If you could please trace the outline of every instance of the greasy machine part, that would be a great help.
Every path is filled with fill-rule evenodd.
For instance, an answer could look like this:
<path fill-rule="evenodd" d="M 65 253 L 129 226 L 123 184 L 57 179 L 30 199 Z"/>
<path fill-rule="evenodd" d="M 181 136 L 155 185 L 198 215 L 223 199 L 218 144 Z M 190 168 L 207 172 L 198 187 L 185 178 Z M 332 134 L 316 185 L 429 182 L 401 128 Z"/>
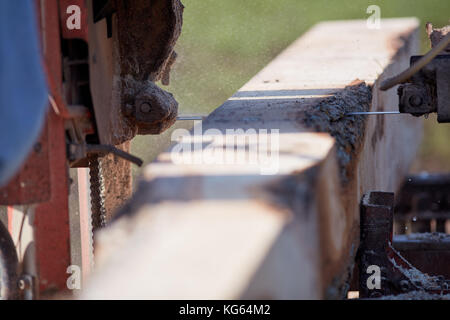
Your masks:
<path fill-rule="evenodd" d="M 116 181 L 115 171 L 110 170 L 111 161 L 107 161 L 104 152 L 109 150 L 90 150 L 91 146 L 98 148 L 105 146 L 117 146 L 130 140 L 137 134 L 160 134 L 176 122 L 178 104 L 173 95 L 160 88 L 154 83 L 161 80 L 163 84 L 168 84 L 170 69 L 176 58 L 174 47 L 181 32 L 183 7 L 180 0 L 89 0 L 87 4 L 88 16 L 90 89 L 98 139 L 92 145 L 88 144 L 84 146 L 89 156 L 93 231 L 104 226 L 114 205 L 108 205 L 111 199 L 108 186 L 112 180 Z M 123 187 L 119 188 L 119 195 L 127 194 L 126 189 L 132 187 L 125 182 Z M 120 173 L 132 175 L 128 165 L 119 165 L 123 169 Z M 128 160 L 140 165 L 142 161 L 128 155 Z M 129 181 L 124 175 L 122 179 Z M 113 188 L 116 193 L 118 188 Z"/>
<path fill-rule="evenodd" d="M 89 14 L 88 22 L 89 38 L 90 83 L 98 134 L 100 144 L 117 145 L 132 139 L 137 134 L 160 134 L 176 121 L 178 104 L 171 94 L 158 87 L 155 82 L 162 80 L 166 85 L 169 79 L 168 75 L 176 57 L 174 46 L 181 32 L 183 7 L 180 0 L 93 0 L 88 6 Z"/>
<path fill-rule="evenodd" d="M 389 192 L 370 192 L 364 195 L 361 203 L 360 230 L 360 247 L 358 251 L 359 277 L 359 289 L 361 298 L 379 298 L 384 296 L 401 294 L 411 292 L 425 292 L 438 295 L 444 295 L 450 292 L 450 281 L 441 276 L 432 276 L 424 273 L 417 269 L 398 252 L 393 246 L 393 227 L 394 205 L 394 194 Z"/>
<path fill-rule="evenodd" d="M 450 117 L 450 25 L 440 29 L 433 29 L 432 23 L 426 23 L 426 30 L 430 40 L 432 49 L 425 56 L 411 56 L 410 68 L 391 78 L 384 80 L 380 85 L 380 90 L 384 91 L 393 87 L 398 84 L 402 84 L 398 87 L 399 103 L 399 112 L 373 112 L 347 113 L 346 116 L 359 115 L 394 114 L 403 113 L 410 114 L 416 116 L 428 115 L 430 113 L 437 113 L 437 120 L 441 123 L 450 123 Z"/>

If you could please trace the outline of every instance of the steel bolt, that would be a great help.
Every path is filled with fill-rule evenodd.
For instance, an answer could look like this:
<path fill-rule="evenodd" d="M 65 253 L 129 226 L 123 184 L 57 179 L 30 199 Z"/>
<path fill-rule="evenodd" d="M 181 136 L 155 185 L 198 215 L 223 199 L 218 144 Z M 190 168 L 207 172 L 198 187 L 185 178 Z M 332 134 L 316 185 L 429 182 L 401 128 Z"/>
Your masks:
<path fill-rule="evenodd" d="M 149 113 L 151 110 L 151 105 L 148 103 L 145 102 L 141 104 L 140 107 L 140 111 L 143 113 Z"/>
<path fill-rule="evenodd" d="M 36 153 L 40 153 L 42 151 L 42 147 L 41 142 L 40 144 L 39 142 L 34 145 L 34 150 Z"/>
<path fill-rule="evenodd" d="M 423 100 L 420 96 L 416 95 L 412 95 L 409 99 L 409 102 L 411 106 L 415 107 L 419 107 L 423 104 Z"/>
<path fill-rule="evenodd" d="M 31 281 L 30 277 L 25 276 L 20 279 L 19 278 L 18 285 L 19 289 L 23 291 L 24 290 L 31 288 Z"/>

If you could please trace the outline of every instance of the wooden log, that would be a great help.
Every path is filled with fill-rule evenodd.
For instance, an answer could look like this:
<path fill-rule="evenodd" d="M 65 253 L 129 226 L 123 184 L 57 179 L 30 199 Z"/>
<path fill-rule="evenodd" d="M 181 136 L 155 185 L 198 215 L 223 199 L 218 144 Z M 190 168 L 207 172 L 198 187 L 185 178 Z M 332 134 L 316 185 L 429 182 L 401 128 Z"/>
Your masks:
<path fill-rule="evenodd" d="M 380 81 L 401 71 L 408 66 L 410 56 L 417 53 L 418 45 L 417 19 L 382 19 L 380 30 L 367 29 L 365 21 L 344 21 L 320 23 L 295 42 L 188 135 L 184 132 L 183 145 L 176 144 L 145 169 L 144 175 L 136 193 L 118 220 L 98 236 L 97 272 L 91 278 L 81 298 L 216 299 L 244 298 L 259 299 L 340 298 L 345 296 L 359 242 L 359 202 L 364 193 L 371 190 L 396 191 L 417 151 L 422 129 L 421 119 L 406 115 L 361 117 L 344 117 L 346 111 L 379 110 L 395 110 L 398 105 L 396 89 L 381 93 L 377 88 Z"/>

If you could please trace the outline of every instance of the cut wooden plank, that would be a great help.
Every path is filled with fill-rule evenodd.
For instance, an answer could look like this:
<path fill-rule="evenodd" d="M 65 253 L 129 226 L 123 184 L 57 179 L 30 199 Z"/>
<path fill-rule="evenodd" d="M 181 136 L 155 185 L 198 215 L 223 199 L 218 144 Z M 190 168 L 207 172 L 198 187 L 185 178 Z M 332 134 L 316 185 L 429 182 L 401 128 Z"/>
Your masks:
<path fill-rule="evenodd" d="M 377 91 L 378 82 L 408 67 L 410 55 L 418 53 L 417 19 L 382 19 L 380 31 L 367 29 L 365 21 L 344 21 L 320 23 L 295 42 L 189 134 L 184 132 L 183 145 L 177 144 L 146 168 L 138 190 L 115 224 L 99 234 L 97 272 L 92 277 L 81 298 L 219 299 L 244 298 L 260 299 L 339 298 L 345 295 L 359 241 L 359 201 L 364 193 L 371 190 L 396 191 L 417 150 L 422 128 L 421 120 L 407 115 L 384 117 L 343 117 L 346 111 L 395 109 L 398 104 L 395 89 L 385 92 Z"/>

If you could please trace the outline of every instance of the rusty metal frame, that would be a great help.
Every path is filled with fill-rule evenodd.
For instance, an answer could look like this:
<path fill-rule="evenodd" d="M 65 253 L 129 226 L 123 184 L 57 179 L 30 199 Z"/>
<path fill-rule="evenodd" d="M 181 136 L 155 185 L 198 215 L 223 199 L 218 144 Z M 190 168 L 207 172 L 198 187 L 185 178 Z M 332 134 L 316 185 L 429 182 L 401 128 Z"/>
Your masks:
<path fill-rule="evenodd" d="M 388 295 L 395 295 L 412 291 L 421 291 L 430 293 L 445 294 L 450 293 L 450 281 L 438 276 L 430 276 L 421 272 L 417 269 L 401 255 L 392 245 L 393 235 L 394 194 L 385 192 L 370 192 L 363 197 L 361 205 L 361 223 L 360 227 L 361 237 L 361 242 L 358 255 L 359 263 L 359 289 L 361 298 L 376 298 Z M 368 271 L 370 266 L 376 266 L 380 268 L 381 274 L 381 284 L 379 288 L 368 288 L 367 281 L 371 275 Z"/>
<path fill-rule="evenodd" d="M 396 234 L 401 234 L 411 232 L 429 232 L 433 231 L 445 233 L 445 227 L 446 221 L 450 219 L 450 174 L 420 174 L 416 175 L 407 176 L 398 194 L 395 209 L 395 228 Z M 436 226 L 435 230 L 431 230 L 431 222 L 434 218 L 436 222 Z M 406 230 L 407 224 L 411 224 L 411 227 Z"/>
<path fill-rule="evenodd" d="M 425 114 L 437 112 L 437 119 L 439 123 L 450 123 L 450 55 L 438 55 L 422 69 L 412 76 L 408 83 L 403 84 L 398 88 L 399 100 L 399 111 L 403 113 L 409 113 L 416 116 L 420 116 Z M 412 66 L 422 57 L 420 56 L 412 56 L 410 62 Z"/>
<path fill-rule="evenodd" d="M 394 248 L 404 257 L 415 266 L 422 271 L 428 274 L 434 274 L 441 275 L 447 279 L 450 279 L 450 234 L 436 233 L 416 233 L 414 234 L 409 234 L 395 235 L 393 241 Z"/>

